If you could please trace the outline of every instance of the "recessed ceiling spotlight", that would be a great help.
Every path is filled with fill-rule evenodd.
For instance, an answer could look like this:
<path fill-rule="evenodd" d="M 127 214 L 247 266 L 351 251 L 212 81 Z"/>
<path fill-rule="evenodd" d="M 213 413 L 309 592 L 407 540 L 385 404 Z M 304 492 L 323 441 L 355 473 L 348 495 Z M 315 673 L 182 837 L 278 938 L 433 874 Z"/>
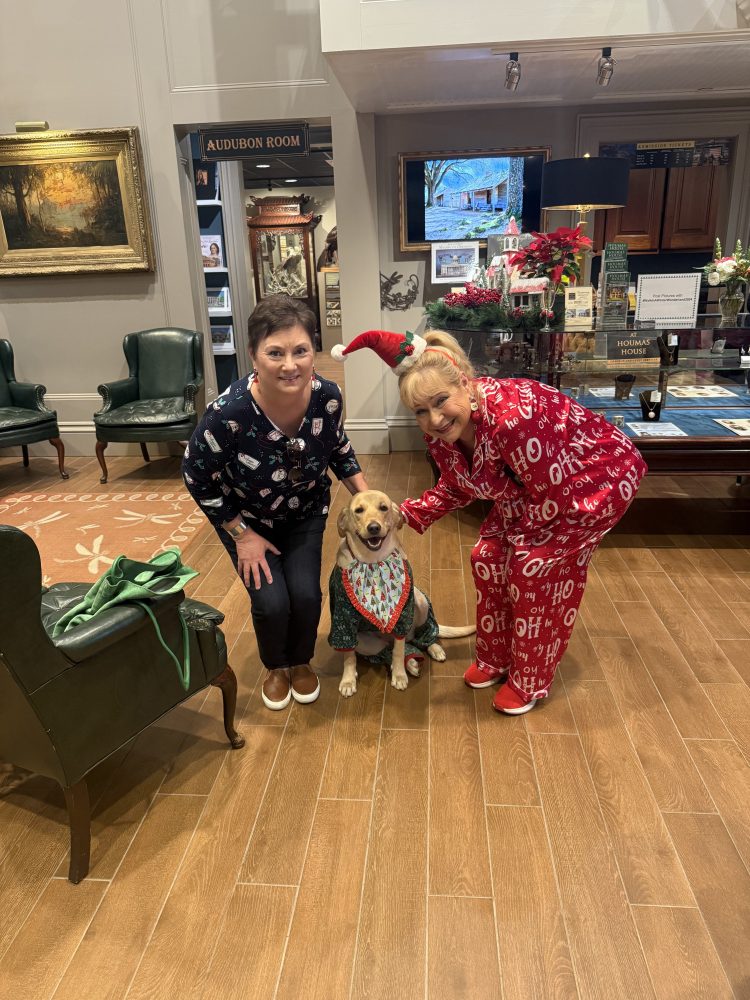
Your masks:
<path fill-rule="evenodd" d="M 271 164 L 265 163 L 257 163 L 259 164 L 255 164 L 256 168 L 261 169 L 270 169 Z"/>
<path fill-rule="evenodd" d="M 504 85 L 506 89 L 513 91 L 517 89 L 521 76 L 521 67 L 518 58 L 518 52 L 511 52 L 509 55 L 509 60 L 506 65 L 505 80 Z"/>
<path fill-rule="evenodd" d="M 600 59 L 598 60 L 597 75 L 597 83 L 601 86 L 608 86 L 613 75 L 614 61 L 611 56 L 611 47 L 603 47 Z"/>

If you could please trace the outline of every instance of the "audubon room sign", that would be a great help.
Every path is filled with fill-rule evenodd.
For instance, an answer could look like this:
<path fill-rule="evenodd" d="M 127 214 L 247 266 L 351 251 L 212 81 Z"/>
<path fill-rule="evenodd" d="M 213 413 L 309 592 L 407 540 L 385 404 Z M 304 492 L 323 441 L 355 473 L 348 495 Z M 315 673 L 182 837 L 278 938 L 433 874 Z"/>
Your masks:
<path fill-rule="evenodd" d="M 199 129 L 201 160 L 208 161 L 261 158 L 277 153 L 309 156 L 310 149 L 308 124 L 304 123 L 294 124 L 264 126 L 260 125 Z"/>

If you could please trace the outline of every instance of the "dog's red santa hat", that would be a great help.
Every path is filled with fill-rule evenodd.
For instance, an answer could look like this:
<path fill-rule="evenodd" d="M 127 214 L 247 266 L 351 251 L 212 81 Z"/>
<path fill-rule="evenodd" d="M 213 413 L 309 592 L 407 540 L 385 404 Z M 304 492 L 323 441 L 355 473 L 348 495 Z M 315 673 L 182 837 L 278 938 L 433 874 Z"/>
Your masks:
<path fill-rule="evenodd" d="M 331 355 L 334 360 L 343 362 L 351 353 L 362 348 L 370 348 L 398 375 L 403 374 L 411 368 L 422 354 L 427 346 L 427 342 L 421 337 L 411 332 L 400 334 L 382 330 L 370 330 L 360 334 L 347 345 L 336 344 L 331 351 Z"/>

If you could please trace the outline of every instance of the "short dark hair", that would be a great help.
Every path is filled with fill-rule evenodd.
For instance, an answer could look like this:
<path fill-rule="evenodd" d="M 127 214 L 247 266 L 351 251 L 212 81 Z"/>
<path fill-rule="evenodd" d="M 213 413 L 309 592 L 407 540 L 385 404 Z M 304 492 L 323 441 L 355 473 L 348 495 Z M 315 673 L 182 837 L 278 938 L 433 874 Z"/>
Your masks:
<path fill-rule="evenodd" d="M 265 297 L 258 303 L 248 320 L 248 343 L 251 354 L 256 354 L 263 340 L 272 333 L 299 325 L 306 331 L 314 349 L 315 345 L 316 322 L 315 315 L 305 302 L 285 294 L 276 294 Z"/>

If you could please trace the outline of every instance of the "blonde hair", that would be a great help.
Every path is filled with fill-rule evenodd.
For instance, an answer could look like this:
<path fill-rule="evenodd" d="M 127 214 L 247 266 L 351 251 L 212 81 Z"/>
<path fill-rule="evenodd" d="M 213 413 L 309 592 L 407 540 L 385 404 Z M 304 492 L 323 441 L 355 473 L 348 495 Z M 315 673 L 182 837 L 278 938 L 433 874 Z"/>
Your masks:
<path fill-rule="evenodd" d="M 453 388 L 461 386 L 461 375 L 471 380 L 475 375 L 468 357 L 455 338 L 445 331 L 433 330 L 422 335 L 428 346 L 411 368 L 399 377 L 399 390 L 401 398 L 405 405 L 412 409 L 418 401 L 430 398 L 448 386 Z"/>

